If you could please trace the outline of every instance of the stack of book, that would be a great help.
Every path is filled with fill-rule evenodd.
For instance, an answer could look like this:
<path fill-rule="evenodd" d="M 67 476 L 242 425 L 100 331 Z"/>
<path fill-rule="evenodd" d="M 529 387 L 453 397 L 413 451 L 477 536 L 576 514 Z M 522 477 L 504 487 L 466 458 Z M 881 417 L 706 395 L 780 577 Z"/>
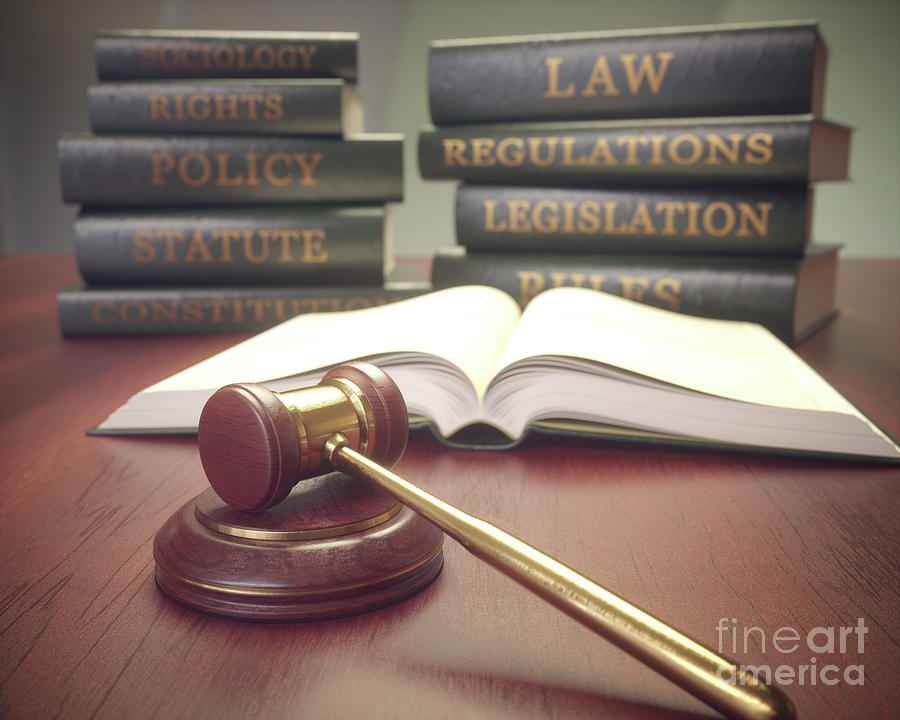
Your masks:
<path fill-rule="evenodd" d="M 423 292 L 423 287 L 389 287 L 384 282 L 392 262 L 387 203 L 403 199 L 402 136 L 362 134 L 362 106 L 356 94 L 358 35 L 351 33 L 148 31 L 103 31 L 94 38 L 99 82 L 87 90 L 92 134 L 63 136 L 58 147 L 63 200 L 83 206 L 75 223 L 75 250 L 84 284 L 58 293 L 60 329 L 66 335 L 253 331 L 304 312 L 363 308 Z"/>
<path fill-rule="evenodd" d="M 524 306 L 537 293 L 556 286 L 590 287 L 696 316 L 759 322 L 788 343 L 797 342 L 833 317 L 837 248 L 811 245 L 812 181 L 846 179 L 849 159 L 850 129 L 821 119 L 826 51 L 815 21 L 442 41 L 432 42 L 429 69 L 431 125 L 419 135 L 419 163 L 423 178 L 462 180 L 456 194 L 456 247 L 440 249 L 434 261 L 433 285 L 487 284 L 506 290 Z"/>

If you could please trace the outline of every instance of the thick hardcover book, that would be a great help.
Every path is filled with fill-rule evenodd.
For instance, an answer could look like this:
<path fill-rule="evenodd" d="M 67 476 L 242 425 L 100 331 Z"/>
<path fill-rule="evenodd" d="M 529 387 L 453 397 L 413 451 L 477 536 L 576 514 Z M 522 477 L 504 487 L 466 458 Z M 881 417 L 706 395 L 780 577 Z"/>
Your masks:
<path fill-rule="evenodd" d="M 716 118 L 679 118 L 636 120 L 426 127 L 418 134 L 419 166 L 423 179 L 457 179 L 476 183 L 552 185 L 673 184 L 722 182 L 735 183 L 803 183 L 847 178 L 851 129 L 806 115 Z"/>
<path fill-rule="evenodd" d="M 432 41 L 429 65 L 429 95 L 432 121 L 436 124 L 585 119 L 799 113 L 822 113 L 826 51 L 814 21 L 732 25 Z"/>
<path fill-rule="evenodd" d="M 354 310 L 382 305 L 423 294 L 431 288 L 427 283 L 388 283 L 382 286 L 281 287 L 141 288 L 130 287 L 94 288 L 80 284 L 57 293 L 57 307 L 61 333 L 66 336 L 101 335 L 125 335 L 256 332 L 306 313 L 329 313 Z"/>
<path fill-rule="evenodd" d="M 696 316 L 759 323 L 787 343 L 799 342 L 835 315 L 835 289 L 837 248 L 811 246 L 803 258 L 702 255 L 694 256 L 680 255 L 572 253 L 551 255 L 544 253 L 466 252 L 465 248 L 453 247 L 442 249 L 434 259 L 432 281 L 436 289 L 464 285 L 489 285 L 505 291 L 523 307 L 543 291 L 562 286 L 574 286 L 600 290 L 668 310 Z"/>
<path fill-rule="evenodd" d="M 355 82 L 358 76 L 357 59 L 359 34 L 351 32 L 325 32 L 186 30 L 102 30 L 95 33 L 94 47 L 98 77 L 102 80 L 177 78 L 304 77 L 330 77 Z"/>
<path fill-rule="evenodd" d="M 293 80 L 257 80 L 186 80 L 95 83 L 88 88 L 88 107 L 91 125 L 94 133 L 145 133 L 149 134 L 212 133 L 314 135 L 338 136 L 363 132 L 362 102 L 355 91 L 341 80 L 331 79 Z"/>
<path fill-rule="evenodd" d="M 812 188 L 798 185 L 734 188 L 715 186 L 676 188 L 574 188 L 462 185 L 456 190 L 456 242 L 473 250 L 494 250 L 550 252 L 566 251 L 704 253 L 778 255 L 800 256 L 808 243 L 811 214 Z"/>
<path fill-rule="evenodd" d="M 452 288 L 383 307 L 333 315 L 297 317 L 139 392 L 97 428 L 98 433 L 195 431 L 203 403 L 219 387 L 234 382 L 263 382 L 275 391 L 314 385 L 329 368 L 349 360 L 366 359 L 383 367 L 399 385 L 412 418 L 428 420 L 446 442 L 466 443 L 475 433 L 482 444 L 489 428 L 498 444 L 513 445 L 533 430 L 673 441 L 708 446 L 899 460 L 900 452 L 892 442 L 799 357 L 760 325 L 689 317 L 586 289 L 561 287 L 538 296 L 523 313 L 508 295 L 487 286 Z"/>
<path fill-rule="evenodd" d="M 243 208 L 213 208 L 130 210 L 83 210 L 75 221 L 75 251 L 82 277 L 91 285 L 155 285 L 162 286 L 219 285 L 382 285 L 391 257 L 386 221 L 389 216 L 384 207 L 332 207 L 255 206 Z"/>
<path fill-rule="evenodd" d="M 57 144 L 63 198 L 65 202 L 92 205 L 182 205 L 350 202 L 372 204 L 403 200 L 402 135 L 387 134 L 354 135 L 344 139 L 285 136 L 160 136 L 92 135 L 64 135 Z"/>

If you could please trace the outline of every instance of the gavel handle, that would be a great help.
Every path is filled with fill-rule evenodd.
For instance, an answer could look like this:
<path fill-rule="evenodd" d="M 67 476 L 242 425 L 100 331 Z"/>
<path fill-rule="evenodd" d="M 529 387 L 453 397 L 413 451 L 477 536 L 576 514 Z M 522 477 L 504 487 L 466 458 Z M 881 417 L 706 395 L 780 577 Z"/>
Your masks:
<path fill-rule="evenodd" d="M 342 435 L 336 433 L 326 443 L 324 455 L 336 468 L 368 480 L 434 524 L 472 553 L 526 588 L 674 682 L 726 716 L 750 720 L 770 720 L 795 717 L 793 705 L 779 689 L 767 685 L 729 661 L 533 547 L 487 522 L 474 517 L 435 497 L 351 449 Z"/>

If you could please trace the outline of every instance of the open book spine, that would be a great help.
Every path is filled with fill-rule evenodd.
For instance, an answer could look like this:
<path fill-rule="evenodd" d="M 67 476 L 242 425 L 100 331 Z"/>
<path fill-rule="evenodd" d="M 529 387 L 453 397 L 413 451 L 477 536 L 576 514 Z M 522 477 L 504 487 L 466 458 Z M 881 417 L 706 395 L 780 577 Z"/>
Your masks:
<path fill-rule="evenodd" d="M 96 84 L 88 87 L 88 108 L 93 131 L 97 133 L 240 133 L 317 135 L 340 136 L 343 132 L 343 112 L 344 82 L 332 79 L 312 80 L 260 80 L 121 82 Z"/>
<path fill-rule="evenodd" d="M 677 184 L 718 182 L 768 184 L 846 179 L 848 170 L 850 128 L 815 119 L 812 115 L 780 116 L 540 123 L 425 127 L 420 133 L 418 142 L 420 171 L 424 178 L 517 185 L 633 185 L 639 183 Z"/>
<path fill-rule="evenodd" d="M 555 287 L 571 286 L 592 288 L 666 309 L 697 316 L 759 323 L 788 344 L 798 341 L 811 329 L 827 321 L 834 313 L 833 296 L 821 289 L 833 288 L 837 248 L 814 248 L 803 258 L 758 257 L 710 255 L 695 256 L 679 255 L 572 253 L 552 255 L 544 253 L 466 252 L 464 248 L 444 248 L 435 256 L 432 277 L 435 288 L 477 284 L 488 285 L 504 290 L 523 306 L 542 291 Z M 798 297 L 812 294 L 825 298 L 820 307 L 806 309 L 798 315 L 797 308 Z M 800 278 L 820 284 L 820 288 L 801 288 Z M 803 273 L 806 266 L 821 268 L 818 273 Z"/>
<path fill-rule="evenodd" d="M 375 204 L 403 200 L 402 137 L 398 135 L 356 135 L 345 139 L 290 136 L 262 136 L 192 135 L 174 136 L 66 135 L 58 141 L 58 155 L 64 202 L 91 205 L 163 205 L 352 202 Z"/>
<path fill-rule="evenodd" d="M 471 249 L 518 250 L 552 252 L 574 250 L 605 252 L 645 251 L 650 252 L 748 254 L 801 256 L 808 242 L 812 190 L 801 186 L 780 186 L 737 188 L 706 186 L 694 188 L 573 188 L 461 185 L 456 194 L 456 242 Z"/>
<path fill-rule="evenodd" d="M 357 58 L 359 38 L 358 33 L 340 33 L 167 30 L 103 30 L 95 33 L 94 46 L 98 77 L 103 80 L 157 78 L 258 77 L 335 77 L 354 82 L 357 77 Z"/>
<path fill-rule="evenodd" d="M 392 286 L 292 287 L 260 288 L 217 287 L 205 288 L 86 288 L 82 284 L 62 291 L 56 296 L 61 333 L 66 336 L 89 335 L 127 335 L 189 333 L 239 333 L 258 332 L 300 314 L 356 310 L 385 304 L 425 293 L 429 288 L 423 283 Z"/>
<path fill-rule="evenodd" d="M 384 207 L 333 208 L 325 207 L 254 206 L 246 208 L 214 208 L 113 211 L 83 210 L 75 223 L 75 249 L 82 278 L 94 285 L 134 284 L 168 286 L 196 284 L 324 285 L 328 284 L 379 285 L 384 281 L 385 261 L 383 234 L 385 215 Z"/>
<path fill-rule="evenodd" d="M 638 117 L 797 113 L 821 112 L 826 53 L 814 22 L 797 22 L 591 33 L 587 32 L 519 37 L 432 41 L 428 74 L 431 118 L 435 124 Z"/>

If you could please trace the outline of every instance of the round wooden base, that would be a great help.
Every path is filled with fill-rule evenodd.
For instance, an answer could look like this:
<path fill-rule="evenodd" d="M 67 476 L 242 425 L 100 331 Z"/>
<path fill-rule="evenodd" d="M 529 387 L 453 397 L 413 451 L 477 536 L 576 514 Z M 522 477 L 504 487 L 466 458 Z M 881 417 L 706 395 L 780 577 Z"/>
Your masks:
<path fill-rule="evenodd" d="M 364 612 L 398 602 L 426 587 L 442 568 L 442 533 L 427 521 L 364 482 L 338 472 L 300 483 L 284 503 L 262 513 L 243 513 L 226 506 L 210 488 L 178 510 L 157 533 L 154 544 L 157 583 L 164 592 L 176 600 L 197 610 L 248 620 L 283 621 L 331 618 Z"/>

